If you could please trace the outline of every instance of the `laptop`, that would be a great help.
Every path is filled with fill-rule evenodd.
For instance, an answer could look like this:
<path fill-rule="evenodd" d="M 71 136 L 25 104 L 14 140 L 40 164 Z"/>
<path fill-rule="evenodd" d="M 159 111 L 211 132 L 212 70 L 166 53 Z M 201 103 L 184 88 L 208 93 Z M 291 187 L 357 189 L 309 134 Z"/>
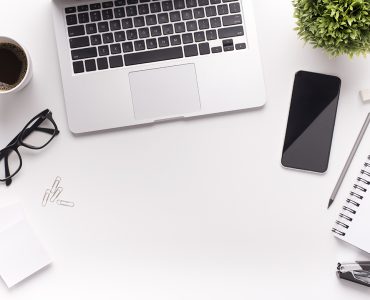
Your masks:
<path fill-rule="evenodd" d="M 110 1 L 88 0 L 52 0 L 55 33 L 59 57 L 69 128 L 74 133 L 82 133 L 205 115 L 231 111 L 261 107 L 265 102 L 265 91 L 252 4 L 252 0 L 120 0 Z"/>

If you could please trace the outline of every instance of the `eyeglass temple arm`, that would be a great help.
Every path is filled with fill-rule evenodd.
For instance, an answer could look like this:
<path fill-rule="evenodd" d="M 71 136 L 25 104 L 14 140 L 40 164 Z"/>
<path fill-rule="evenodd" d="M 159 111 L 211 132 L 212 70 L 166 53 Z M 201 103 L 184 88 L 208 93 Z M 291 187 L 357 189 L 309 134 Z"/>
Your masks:
<path fill-rule="evenodd" d="M 8 160 L 8 156 L 5 156 L 5 176 L 6 178 L 10 176 L 10 173 Z M 12 183 L 12 179 L 10 178 L 6 180 L 6 186 L 8 186 Z"/>

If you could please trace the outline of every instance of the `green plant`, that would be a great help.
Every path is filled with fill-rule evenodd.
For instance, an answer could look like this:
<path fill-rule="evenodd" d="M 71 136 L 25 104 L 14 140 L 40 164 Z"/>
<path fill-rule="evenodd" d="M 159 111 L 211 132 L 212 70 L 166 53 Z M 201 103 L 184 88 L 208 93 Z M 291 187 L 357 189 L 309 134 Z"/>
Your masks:
<path fill-rule="evenodd" d="M 355 55 L 366 55 L 370 50 L 370 0 L 293 0 L 293 4 L 295 9 L 294 15 L 297 20 L 297 26 L 298 35 L 306 42 L 312 44 L 315 48 L 319 47 L 324 49 L 333 57 L 345 54 L 351 57 Z"/>

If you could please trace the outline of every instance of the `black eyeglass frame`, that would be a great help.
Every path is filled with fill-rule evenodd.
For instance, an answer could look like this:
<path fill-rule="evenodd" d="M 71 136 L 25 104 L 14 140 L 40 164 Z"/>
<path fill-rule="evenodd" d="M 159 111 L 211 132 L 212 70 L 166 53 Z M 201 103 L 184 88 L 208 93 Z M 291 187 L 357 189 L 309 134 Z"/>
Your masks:
<path fill-rule="evenodd" d="M 5 169 L 5 179 L 0 178 L 0 182 L 5 182 L 8 187 L 12 182 L 12 178 L 19 172 L 23 165 L 22 158 L 18 150 L 18 148 L 22 146 L 34 150 L 38 150 L 42 149 L 48 145 L 55 137 L 60 132 L 52 116 L 52 112 L 48 109 L 46 109 L 31 119 L 22 130 L 4 149 L 0 150 L 0 160 L 4 159 Z M 39 131 L 47 133 L 52 135 L 49 141 L 40 147 L 36 147 L 28 144 L 24 142 L 24 139 L 28 137 L 33 131 Z M 18 169 L 12 174 L 10 174 L 9 166 L 8 161 L 8 153 L 13 150 L 18 156 L 20 163 Z M 38 127 L 47 119 L 54 125 L 54 129 Z M 29 127 L 30 123 L 33 126 Z"/>

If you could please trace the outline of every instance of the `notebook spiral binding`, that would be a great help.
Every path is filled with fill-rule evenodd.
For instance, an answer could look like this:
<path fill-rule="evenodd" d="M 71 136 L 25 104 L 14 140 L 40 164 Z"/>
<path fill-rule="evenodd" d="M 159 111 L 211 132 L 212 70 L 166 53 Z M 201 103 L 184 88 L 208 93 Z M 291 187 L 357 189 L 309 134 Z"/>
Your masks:
<path fill-rule="evenodd" d="M 370 154 L 367 158 L 367 162 L 364 163 L 363 168 L 360 172 L 361 175 L 357 177 L 357 182 L 353 185 L 353 189 L 349 194 L 349 196 L 346 200 L 346 204 L 342 207 L 342 211 L 339 215 L 335 223 L 335 227 L 332 228 L 332 232 L 336 234 L 341 236 L 345 236 L 347 231 L 350 227 L 355 215 L 357 211 L 360 206 L 365 194 L 370 187 Z"/>

